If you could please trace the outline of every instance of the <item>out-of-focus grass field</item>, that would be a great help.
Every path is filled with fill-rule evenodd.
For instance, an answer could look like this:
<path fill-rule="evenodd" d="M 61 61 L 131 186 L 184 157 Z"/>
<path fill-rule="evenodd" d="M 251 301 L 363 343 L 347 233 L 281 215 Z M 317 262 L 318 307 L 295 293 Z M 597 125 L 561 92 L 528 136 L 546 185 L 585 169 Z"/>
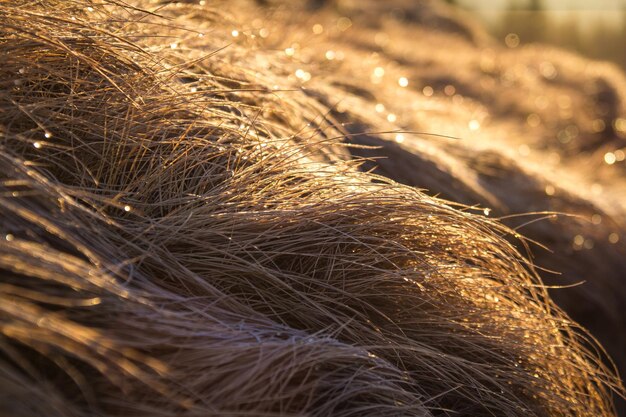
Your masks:
<path fill-rule="evenodd" d="M 448 3 L 456 5 L 482 20 L 493 35 L 509 46 L 514 47 L 528 43 L 544 43 L 551 44 L 574 51 L 593 59 L 612 61 L 626 71 L 626 3 L 622 0 L 581 1 L 563 0 L 448 0 Z"/>

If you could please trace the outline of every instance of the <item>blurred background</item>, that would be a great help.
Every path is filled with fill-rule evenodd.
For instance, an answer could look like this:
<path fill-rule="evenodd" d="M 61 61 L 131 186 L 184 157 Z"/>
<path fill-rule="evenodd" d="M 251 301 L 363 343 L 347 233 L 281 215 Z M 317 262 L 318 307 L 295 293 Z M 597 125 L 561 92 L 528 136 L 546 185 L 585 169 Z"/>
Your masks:
<path fill-rule="evenodd" d="M 626 0 L 446 0 L 451 4 L 458 6 L 479 18 L 493 35 L 510 47 L 516 47 L 525 43 L 541 42 L 555 45 L 578 52 L 593 59 L 612 61 L 626 71 Z"/>

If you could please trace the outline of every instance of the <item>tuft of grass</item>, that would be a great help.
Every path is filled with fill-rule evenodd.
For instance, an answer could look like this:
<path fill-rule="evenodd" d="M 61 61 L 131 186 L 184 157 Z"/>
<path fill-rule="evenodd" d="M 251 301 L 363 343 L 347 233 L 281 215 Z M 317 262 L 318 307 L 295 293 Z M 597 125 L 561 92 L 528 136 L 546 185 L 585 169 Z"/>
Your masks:
<path fill-rule="evenodd" d="M 480 416 L 593 416 L 613 414 L 611 392 L 623 393 L 620 380 L 604 362 L 601 347 L 552 302 L 533 267 L 506 238 L 516 233 L 498 222 L 378 175 L 359 171 L 362 161 L 345 157 L 345 126 L 332 120 L 332 109 L 313 93 L 284 81 L 291 64 L 277 51 L 254 52 L 255 39 L 232 27 L 238 20 L 216 6 L 182 4 L 156 7 L 148 2 L 49 1 L 0 3 L 0 304 L 0 412 L 14 416 L 297 416 L 463 415 Z M 237 13 L 252 17 L 255 9 L 248 5 Z M 204 22 L 190 31 L 179 23 Z"/>

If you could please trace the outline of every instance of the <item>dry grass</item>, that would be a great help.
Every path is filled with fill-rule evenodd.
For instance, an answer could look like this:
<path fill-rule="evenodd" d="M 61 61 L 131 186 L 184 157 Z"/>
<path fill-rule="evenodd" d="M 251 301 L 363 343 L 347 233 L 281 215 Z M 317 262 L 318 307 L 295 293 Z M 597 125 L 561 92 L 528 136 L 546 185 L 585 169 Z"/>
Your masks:
<path fill-rule="evenodd" d="M 621 381 L 603 363 L 600 348 L 550 300 L 534 269 L 507 239 L 516 234 L 499 222 L 379 176 L 358 171 L 359 163 L 349 160 L 343 141 L 346 127 L 334 115 L 325 99 L 338 84 L 319 80 L 328 90 L 297 89 L 298 83 L 288 77 L 300 64 L 242 32 L 233 44 L 232 30 L 263 13 L 247 2 L 212 6 L 99 3 L 82 1 L 0 2 L 0 233 L 0 414 L 15 416 L 236 416 L 293 415 L 342 416 L 417 415 L 595 416 L 612 414 L 611 391 L 621 392 Z M 267 22 L 280 22 L 288 11 L 279 8 Z"/>

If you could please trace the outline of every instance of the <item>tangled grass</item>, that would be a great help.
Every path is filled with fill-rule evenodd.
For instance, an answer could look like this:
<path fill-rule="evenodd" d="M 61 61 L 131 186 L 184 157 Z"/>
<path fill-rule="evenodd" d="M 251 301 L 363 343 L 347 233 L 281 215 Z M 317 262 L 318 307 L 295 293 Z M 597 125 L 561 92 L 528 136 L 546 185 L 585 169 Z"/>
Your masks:
<path fill-rule="evenodd" d="M 291 94 L 283 85 L 289 62 L 272 49 L 253 53 L 252 38 L 218 51 L 233 35 L 231 17 L 217 5 L 63 1 L 17 1 L 0 4 L 0 258 L 0 414 L 15 416 L 303 416 L 456 415 L 479 416 L 596 416 L 613 414 L 611 391 L 622 393 L 621 382 L 603 362 L 602 349 L 552 302 L 534 268 L 507 239 L 516 233 L 500 223 L 375 174 L 360 172 L 361 161 L 345 158 L 345 126 L 327 121 L 329 108 L 312 90 Z M 243 2 L 239 14 L 253 16 L 255 7 Z M 180 22 L 205 22 L 189 31 Z"/>

